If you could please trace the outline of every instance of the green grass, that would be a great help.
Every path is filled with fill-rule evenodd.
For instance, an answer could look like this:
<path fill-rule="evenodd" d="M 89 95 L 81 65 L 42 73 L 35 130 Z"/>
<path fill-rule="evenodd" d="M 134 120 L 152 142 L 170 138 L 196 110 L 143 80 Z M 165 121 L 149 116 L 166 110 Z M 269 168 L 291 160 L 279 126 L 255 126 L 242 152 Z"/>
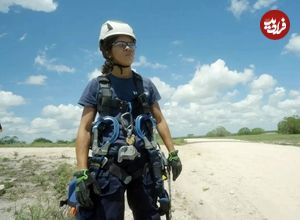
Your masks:
<path fill-rule="evenodd" d="M 236 135 L 232 136 L 220 137 L 223 138 L 234 139 L 247 141 L 254 142 L 258 142 L 276 144 L 287 145 L 300 146 L 300 134 L 286 134 L 268 133 L 263 133 L 265 134 L 251 135 L 240 135 L 242 136 Z"/>
<path fill-rule="evenodd" d="M 45 198 L 41 198 L 37 201 L 32 204 L 25 205 L 23 206 L 19 209 L 15 210 L 15 219 L 18 220 L 38 220 L 43 219 L 68 220 L 73 220 L 76 218 L 69 217 L 64 214 L 63 210 L 59 210 L 57 207 L 57 201 L 52 199 Z"/>
<path fill-rule="evenodd" d="M 173 138 L 173 141 L 174 145 L 183 145 L 187 143 L 184 139 L 185 138 Z"/>

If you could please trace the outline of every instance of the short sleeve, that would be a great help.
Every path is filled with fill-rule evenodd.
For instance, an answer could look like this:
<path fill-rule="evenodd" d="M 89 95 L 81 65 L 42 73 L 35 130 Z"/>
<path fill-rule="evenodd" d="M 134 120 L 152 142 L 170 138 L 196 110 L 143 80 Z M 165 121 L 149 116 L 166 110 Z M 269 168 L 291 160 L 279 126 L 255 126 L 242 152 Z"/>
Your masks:
<path fill-rule="evenodd" d="M 78 102 L 79 105 L 86 107 L 97 107 L 97 96 L 98 88 L 99 84 L 96 78 L 95 78 L 90 81 L 89 82 L 85 88 Z"/>
<path fill-rule="evenodd" d="M 148 98 L 148 102 L 150 106 L 154 104 L 154 103 L 159 101 L 161 98 L 161 97 L 158 90 L 154 84 L 150 79 L 146 79 L 146 84 L 148 88 L 146 88 L 144 89 L 149 91 Z"/>

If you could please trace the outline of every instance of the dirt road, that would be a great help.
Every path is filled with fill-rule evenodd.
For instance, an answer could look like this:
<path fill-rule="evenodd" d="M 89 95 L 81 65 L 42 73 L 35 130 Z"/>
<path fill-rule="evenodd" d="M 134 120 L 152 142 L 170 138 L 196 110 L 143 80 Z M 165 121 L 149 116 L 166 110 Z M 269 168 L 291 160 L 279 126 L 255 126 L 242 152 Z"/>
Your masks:
<path fill-rule="evenodd" d="M 300 147 L 295 147 L 253 143 L 240 142 L 233 140 L 208 140 L 202 139 L 195 143 L 191 143 L 185 146 L 179 147 L 184 165 L 184 169 L 179 179 L 175 182 L 174 186 L 175 190 L 174 195 L 174 219 L 232 220 L 258 220 L 295 220 L 300 219 Z"/>
<path fill-rule="evenodd" d="M 253 143 L 241 142 L 233 140 L 212 140 L 200 139 L 198 140 L 188 140 L 192 143 L 178 147 L 183 164 L 183 172 L 177 181 L 172 183 L 173 211 L 173 220 L 195 220 L 199 219 L 208 220 L 300 220 L 300 148 L 296 147 Z M 68 156 L 70 160 L 74 160 L 74 152 L 69 149 L 60 148 L 44 149 L 31 148 L 24 149 L 0 148 L 0 157 L 7 157 L 13 156 L 17 150 L 20 157 L 26 155 L 35 155 L 38 157 L 48 158 L 52 160 L 56 157 Z M 125 220 L 131 220 L 130 214 L 127 209 Z"/>

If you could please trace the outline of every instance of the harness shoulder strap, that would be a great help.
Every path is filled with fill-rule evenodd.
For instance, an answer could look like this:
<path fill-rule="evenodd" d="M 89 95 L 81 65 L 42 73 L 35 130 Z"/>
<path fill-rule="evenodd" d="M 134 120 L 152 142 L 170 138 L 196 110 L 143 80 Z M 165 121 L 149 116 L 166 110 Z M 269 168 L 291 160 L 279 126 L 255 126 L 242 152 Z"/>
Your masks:
<path fill-rule="evenodd" d="M 138 95 L 140 95 L 144 93 L 143 79 L 142 76 L 137 73 L 133 72 L 133 78 L 135 85 L 137 89 Z"/>
<path fill-rule="evenodd" d="M 110 81 L 106 75 L 101 75 L 97 77 L 99 84 L 99 90 L 97 94 L 97 110 L 100 114 L 101 113 L 109 111 L 107 104 L 112 100 L 112 96 L 111 85 Z"/>
<path fill-rule="evenodd" d="M 119 99 L 115 98 L 113 98 L 113 93 L 111 87 L 111 82 L 107 75 L 99 75 L 98 78 L 99 86 L 99 90 L 97 96 L 97 110 L 102 116 L 110 115 L 115 111 L 118 109 L 122 111 L 127 108 L 127 103 Z"/>
<path fill-rule="evenodd" d="M 144 91 L 143 79 L 142 76 L 134 72 L 133 71 L 134 82 L 137 89 L 137 100 L 139 108 L 141 108 L 142 112 L 140 113 L 149 113 L 150 111 L 150 107 L 147 101 L 147 99 L 146 95 Z"/>

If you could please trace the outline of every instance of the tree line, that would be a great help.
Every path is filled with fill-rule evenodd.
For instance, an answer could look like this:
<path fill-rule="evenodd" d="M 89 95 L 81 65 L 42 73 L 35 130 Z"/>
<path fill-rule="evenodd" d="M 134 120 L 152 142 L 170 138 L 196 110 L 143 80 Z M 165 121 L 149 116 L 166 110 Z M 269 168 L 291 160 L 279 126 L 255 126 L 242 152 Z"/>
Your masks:
<path fill-rule="evenodd" d="M 68 140 L 62 140 L 52 141 L 48 139 L 42 137 L 40 138 L 35 139 L 30 143 L 33 144 L 42 144 L 47 143 L 52 144 L 68 144 L 75 143 L 75 139 L 70 141 Z M 0 138 L 0 145 L 11 144 L 26 144 L 26 142 L 24 141 L 18 140 L 20 139 L 16 136 L 6 136 L 2 138 Z"/>
<path fill-rule="evenodd" d="M 228 131 L 225 127 L 221 126 L 219 126 L 206 134 L 207 137 L 223 137 L 231 135 L 254 135 L 261 134 L 266 132 L 264 129 L 260 128 L 255 128 L 251 129 L 247 127 L 240 128 L 236 134 L 233 134 Z M 300 134 L 300 117 L 296 115 L 294 116 L 286 117 L 277 124 L 277 133 L 282 134 Z"/>

